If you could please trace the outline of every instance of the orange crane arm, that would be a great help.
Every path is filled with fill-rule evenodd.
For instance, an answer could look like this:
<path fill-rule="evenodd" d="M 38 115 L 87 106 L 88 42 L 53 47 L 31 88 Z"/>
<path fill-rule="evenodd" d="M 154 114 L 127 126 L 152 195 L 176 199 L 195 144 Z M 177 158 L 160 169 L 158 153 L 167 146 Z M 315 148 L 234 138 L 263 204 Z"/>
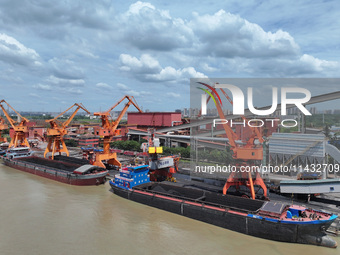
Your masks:
<path fill-rule="evenodd" d="M 82 105 L 76 103 L 63 112 L 59 114 L 59 115 L 52 119 L 46 120 L 46 122 L 49 122 L 53 128 L 57 128 L 59 126 L 56 124 L 57 118 L 58 118 L 67 112 L 74 107 L 77 106 L 76 110 L 73 113 L 65 122 L 61 124 L 62 128 L 66 128 L 72 120 L 76 114 L 79 110 L 80 108 L 82 109 L 89 114 L 91 113 Z"/>
<path fill-rule="evenodd" d="M 110 129 L 113 134 L 119 124 L 119 123 L 126 112 L 129 106 L 132 104 L 135 106 L 138 111 L 142 113 L 143 112 L 139 107 L 134 101 L 134 98 L 135 97 L 126 95 L 108 110 L 104 112 L 95 112 L 94 115 L 97 116 L 101 116 L 102 122 L 102 127 L 105 128 Z M 124 99 L 128 99 L 128 101 L 121 112 L 116 120 L 111 122 L 109 121 L 108 116 L 110 115 L 110 111 L 111 111 L 123 101 Z"/>
<path fill-rule="evenodd" d="M 222 124 L 223 127 L 226 133 L 229 140 L 229 144 L 230 144 L 232 150 L 234 150 L 237 146 L 234 138 L 237 137 L 237 136 L 229 126 L 230 125 L 224 124 Z M 199 83 L 209 88 L 212 92 L 211 94 L 214 98 L 215 103 L 216 101 L 216 107 L 219 115 L 221 119 L 226 119 L 220 104 L 216 97 L 215 96 L 215 89 L 213 89 L 210 85 L 203 83 Z"/>
<path fill-rule="evenodd" d="M 80 109 L 82 109 L 89 114 L 91 113 L 82 105 L 80 104 L 74 104 L 74 106 L 78 106 L 71 116 L 63 123 L 63 126 L 64 128 L 67 127 L 74 117 L 79 110 Z"/>
<path fill-rule="evenodd" d="M 108 115 L 109 113 L 110 112 L 117 106 L 126 98 L 130 99 L 128 98 L 130 97 L 126 95 L 123 97 L 114 105 L 108 110 L 106 112 Z"/>
<path fill-rule="evenodd" d="M 108 116 L 109 116 L 111 111 L 122 102 L 125 98 L 130 98 L 127 95 L 122 98 L 114 105 L 111 108 L 104 112 L 94 112 L 94 116 L 101 116 L 102 123 L 102 127 L 105 128 L 109 129 L 111 125 L 110 120 L 109 122 Z"/>
<path fill-rule="evenodd" d="M 29 120 L 22 116 L 10 105 L 4 100 L 4 99 L 0 101 L 0 106 L 2 109 L 6 117 L 10 123 L 14 130 L 15 128 L 16 130 L 16 124 L 19 123 L 11 118 L 11 117 L 5 109 L 2 104 L 2 103 L 6 103 L 18 116 L 21 120 L 20 124 L 18 125 L 23 126 L 29 121 Z"/>
<path fill-rule="evenodd" d="M 132 101 L 130 97 L 127 97 L 129 100 L 128 104 L 127 102 L 126 104 L 118 117 L 112 124 L 112 129 L 115 130 L 118 126 L 122 118 L 130 105 L 133 104 L 141 114 L 143 111 Z"/>
<path fill-rule="evenodd" d="M 257 127 L 253 127 L 249 126 L 249 128 L 253 131 L 251 132 L 255 133 L 260 143 L 263 143 L 264 141 L 264 140 L 258 128 Z M 232 105 L 233 105 L 233 101 L 232 100 L 225 91 L 221 88 L 220 89 L 224 95 L 230 103 Z M 244 115 L 239 116 L 243 119 L 243 121 L 247 122 L 248 121 Z M 210 97 L 208 97 L 207 102 L 208 103 L 210 99 Z M 235 138 L 238 139 L 235 133 Z"/>

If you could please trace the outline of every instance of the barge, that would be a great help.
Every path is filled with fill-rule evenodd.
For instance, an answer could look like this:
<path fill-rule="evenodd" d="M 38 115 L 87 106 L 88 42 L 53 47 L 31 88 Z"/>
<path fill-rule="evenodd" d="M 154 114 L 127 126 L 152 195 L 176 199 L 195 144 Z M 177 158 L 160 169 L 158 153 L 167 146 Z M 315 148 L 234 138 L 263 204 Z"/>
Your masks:
<path fill-rule="evenodd" d="M 4 164 L 10 167 L 26 172 L 50 179 L 72 185 L 97 185 L 105 183 L 108 172 L 106 169 L 96 166 L 91 165 L 85 160 L 63 156 L 56 156 L 54 160 L 39 157 L 32 155 L 31 151 L 25 151 L 24 147 L 20 150 L 13 152 L 7 152 L 5 156 L 2 156 Z"/>
<path fill-rule="evenodd" d="M 337 247 L 337 243 L 325 233 L 327 229 L 337 217 L 337 215 L 300 206 L 286 204 L 279 202 L 255 200 L 229 195 L 224 195 L 217 193 L 204 190 L 181 186 L 174 183 L 159 183 L 151 182 L 145 176 L 145 170 L 140 177 L 140 168 L 132 168 L 123 170 L 110 181 L 113 193 L 121 197 L 150 206 L 198 220 L 241 233 L 261 238 L 277 241 L 306 244 L 310 244 L 334 248 Z"/>

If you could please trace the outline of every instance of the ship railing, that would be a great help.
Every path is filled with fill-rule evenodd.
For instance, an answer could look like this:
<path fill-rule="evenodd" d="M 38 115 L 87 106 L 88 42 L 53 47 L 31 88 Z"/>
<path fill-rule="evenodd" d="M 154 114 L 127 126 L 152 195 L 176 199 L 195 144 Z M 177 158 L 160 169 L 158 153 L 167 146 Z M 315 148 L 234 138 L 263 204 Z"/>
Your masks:
<path fill-rule="evenodd" d="M 162 192 L 150 190 L 146 190 L 142 188 L 144 187 L 134 187 L 133 189 L 142 191 L 146 191 L 155 195 L 159 195 L 166 196 L 182 200 L 182 202 L 187 201 L 202 204 L 202 206 L 206 205 L 215 207 L 226 210 L 226 212 L 229 210 L 233 210 L 249 214 L 250 213 L 255 213 L 255 211 L 250 211 L 245 209 L 229 206 L 218 204 L 211 202 L 200 200 L 205 198 L 204 194 L 202 197 L 196 198 L 192 198 L 176 195 Z"/>

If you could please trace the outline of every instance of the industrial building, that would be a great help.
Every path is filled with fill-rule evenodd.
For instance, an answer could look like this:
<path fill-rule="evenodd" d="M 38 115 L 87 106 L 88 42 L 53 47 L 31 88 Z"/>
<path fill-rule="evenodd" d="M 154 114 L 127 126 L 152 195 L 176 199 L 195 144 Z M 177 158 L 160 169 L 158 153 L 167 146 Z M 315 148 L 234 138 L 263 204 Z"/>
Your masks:
<path fill-rule="evenodd" d="M 98 147 L 99 143 L 99 138 L 95 136 L 81 136 L 80 138 L 79 136 L 78 142 L 78 146 L 83 147 Z"/>
<path fill-rule="evenodd" d="M 286 165 L 290 164 L 303 166 L 307 164 L 314 163 L 323 163 L 325 159 L 325 144 L 326 146 L 325 137 L 323 134 L 316 135 L 306 134 L 296 133 L 298 134 L 290 133 L 273 133 L 269 141 L 269 159 L 271 163 L 275 163 L 275 165 L 282 164 Z"/>
<path fill-rule="evenodd" d="M 127 124 L 130 125 L 136 125 L 136 128 L 141 129 L 146 129 L 151 127 L 158 128 L 162 128 L 175 126 L 183 124 L 182 119 L 181 113 L 179 112 L 145 112 L 141 113 L 137 112 L 129 112 L 128 115 L 128 119 Z"/>

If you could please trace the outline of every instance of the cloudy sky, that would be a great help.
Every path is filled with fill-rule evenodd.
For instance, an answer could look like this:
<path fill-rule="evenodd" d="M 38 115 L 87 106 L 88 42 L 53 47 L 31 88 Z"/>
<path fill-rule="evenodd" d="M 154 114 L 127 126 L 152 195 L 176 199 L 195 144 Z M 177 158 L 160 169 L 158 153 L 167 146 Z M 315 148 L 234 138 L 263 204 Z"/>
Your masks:
<path fill-rule="evenodd" d="M 76 102 L 82 103 L 91 111 L 105 110 L 126 94 L 134 96 L 141 107 L 153 111 L 171 111 L 189 106 L 189 92 L 190 78 L 227 77 L 339 77 L 340 65 L 340 2 L 336 0 L 312 1 L 303 0 L 267 1 L 250 0 L 210 1 L 201 0 L 185 1 L 181 0 L 163 1 L 81 0 L 50 1 L 45 0 L 0 0 L 0 99 L 4 98 L 19 111 L 55 111 L 64 110 Z M 319 88 L 313 88 L 315 94 L 331 92 L 338 88 Z"/>

